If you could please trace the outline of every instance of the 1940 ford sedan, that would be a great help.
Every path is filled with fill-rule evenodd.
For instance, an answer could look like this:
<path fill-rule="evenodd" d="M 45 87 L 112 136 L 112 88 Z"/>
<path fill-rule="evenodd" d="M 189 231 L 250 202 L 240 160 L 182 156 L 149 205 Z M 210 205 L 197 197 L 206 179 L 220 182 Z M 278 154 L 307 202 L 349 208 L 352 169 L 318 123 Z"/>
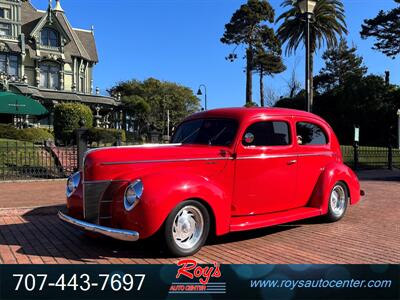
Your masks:
<path fill-rule="evenodd" d="M 67 184 L 67 214 L 59 213 L 61 219 L 84 230 L 126 241 L 145 239 L 158 233 L 171 254 L 177 256 L 192 255 L 201 248 L 211 230 L 217 235 L 275 225 L 323 215 L 330 221 L 337 221 L 343 217 L 348 206 L 358 202 L 362 193 L 357 177 L 343 162 L 339 144 L 330 126 L 318 116 L 301 111 L 281 109 L 241 108 L 211 110 L 195 114 L 189 117 L 178 126 L 172 139 L 172 144 L 105 148 L 92 150 L 86 153 L 83 170 L 71 176 Z"/>

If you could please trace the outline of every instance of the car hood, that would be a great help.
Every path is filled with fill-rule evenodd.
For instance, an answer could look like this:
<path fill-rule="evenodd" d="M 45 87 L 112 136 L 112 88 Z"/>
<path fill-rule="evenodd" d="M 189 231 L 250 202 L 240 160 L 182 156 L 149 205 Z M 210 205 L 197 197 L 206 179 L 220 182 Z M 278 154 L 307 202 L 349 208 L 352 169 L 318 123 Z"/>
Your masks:
<path fill-rule="evenodd" d="M 162 169 L 169 168 L 173 168 L 177 170 L 183 168 L 187 171 L 189 166 L 198 170 L 203 170 L 200 175 L 210 176 L 215 172 L 223 168 L 226 162 L 231 158 L 229 148 L 215 146 L 197 145 L 165 144 L 163 145 L 150 145 L 119 147 L 101 148 L 88 151 L 85 158 L 84 169 L 84 175 L 85 181 L 124 179 L 129 180 L 139 175 L 143 176 L 151 172 L 156 172 Z M 211 160 L 213 164 L 208 164 Z M 207 164 L 207 168 L 203 167 Z"/>

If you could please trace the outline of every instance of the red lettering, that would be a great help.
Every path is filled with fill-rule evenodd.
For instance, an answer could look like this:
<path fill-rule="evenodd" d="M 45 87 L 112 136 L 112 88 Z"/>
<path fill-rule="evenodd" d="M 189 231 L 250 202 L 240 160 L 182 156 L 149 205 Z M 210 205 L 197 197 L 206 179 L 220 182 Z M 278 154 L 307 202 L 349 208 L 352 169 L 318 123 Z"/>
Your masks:
<path fill-rule="evenodd" d="M 190 272 L 189 271 L 194 269 L 197 265 L 197 262 L 193 260 L 188 259 L 186 260 L 182 260 L 177 263 L 178 266 L 182 266 L 178 271 L 176 277 L 177 278 L 179 278 L 181 274 L 182 275 L 191 279 L 193 279 L 193 274 Z"/>
<path fill-rule="evenodd" d="M 221 273 L 219 264 L 214 263 L 214 267 L 205 267 L 197 266 L 197 262 L 194 260 L 187 259 L 179 261 L 177 265 L 180 267 L 177 272 L 176 278 L 178 278 L 182 275 L 188 278 L 193 279 L 194 277 L 199 278 L 199 282 L 204 285 L 208 283 L 211 277 L 217 278 L 221 277 Z"/>

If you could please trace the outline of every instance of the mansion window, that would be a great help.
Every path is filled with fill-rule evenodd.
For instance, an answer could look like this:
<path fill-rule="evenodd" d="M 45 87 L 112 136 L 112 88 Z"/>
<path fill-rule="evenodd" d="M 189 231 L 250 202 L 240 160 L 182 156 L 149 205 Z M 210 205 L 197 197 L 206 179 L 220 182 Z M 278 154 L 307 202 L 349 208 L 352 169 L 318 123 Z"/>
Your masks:
<path fill-rule="evenodd" d="M 11 18 L 10 17 L 10 11 L 9 9 L 0 7 L 0 18 L 7 19 Z"/>
<path fill-rule="evenodd" d="M 0 23 L 0 36 L 11 36 L 11 25 L 7 23 Z"/>
<path fill-rule="evenodd" d="M 44 28 L 41 32 L 41 45 L 46 46 L 55 47 L 59 47 L 60 45 L 59 39 L 59 35 L 57 31 L 53 29 L 49 28 Z"/>
<path fill-rule="evenodd" d="M 60 87 L 60 66 L 57 64 L 49 63 L 45 63 L 40 65 L 40 87 L 44 88 L 53 89 L 59 89 Z"/>
<path fill-rule="evenodd" d="M 14 55 L 10 55 L 2 53 L 0 53 L 0 71 L 1 73 L 5 73 L 11 75 L 17 76 L 18 75 L 18 71 L 19 63 L 18 56 Z"/>

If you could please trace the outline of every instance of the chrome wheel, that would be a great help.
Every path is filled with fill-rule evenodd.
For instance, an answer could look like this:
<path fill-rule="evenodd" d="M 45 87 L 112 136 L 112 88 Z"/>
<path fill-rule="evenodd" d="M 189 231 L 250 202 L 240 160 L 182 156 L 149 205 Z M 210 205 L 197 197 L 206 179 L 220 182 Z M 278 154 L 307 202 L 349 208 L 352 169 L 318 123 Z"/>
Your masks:
<path fill-rule="evenodd" d="M 341 216 L 344 212 L 346 208 L 346 192 L 342 186 L 340 185 L 336 185 L 333 189 L 331 193 L 330 200 L 330 204 L 333 215 L 334 214 L 338 216 Z"/>
<path fill-rule="evenodd" d="M 179 210 L 174 219 L 172 226 L 172 231 L 173 239 L 177 246 L 182 249 L 190 249 L 194 247 L 201 239 L 203 234 L 204 228 L 204 221 L 203 216 L 200 210 L 196 207 L 192 205 L 188 205 Z"/>

